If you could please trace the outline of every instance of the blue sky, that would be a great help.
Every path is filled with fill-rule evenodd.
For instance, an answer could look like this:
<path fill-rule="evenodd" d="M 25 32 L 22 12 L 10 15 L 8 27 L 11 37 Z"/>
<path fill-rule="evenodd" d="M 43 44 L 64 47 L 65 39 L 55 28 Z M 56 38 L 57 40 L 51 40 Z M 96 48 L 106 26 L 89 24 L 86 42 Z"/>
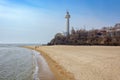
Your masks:
<path fill-rule="evenodd" d="M 54 36 L 56 33 L 61 32 L 65 32 L 66 30 L 66 22 L 65 18 L 66 10 L 69 10 L 71 16 L 70 23 L 70 27 L 74 27 L 76 29 L 80 29 L 85 27 L 87 29 L 100 28 L 104 26 L 114 26 L 115 24 L 120 22 L 120 4 L 119 6 L 120 0 L 0 0 L 0 43 L 46 43 L 50 41 Z"/>

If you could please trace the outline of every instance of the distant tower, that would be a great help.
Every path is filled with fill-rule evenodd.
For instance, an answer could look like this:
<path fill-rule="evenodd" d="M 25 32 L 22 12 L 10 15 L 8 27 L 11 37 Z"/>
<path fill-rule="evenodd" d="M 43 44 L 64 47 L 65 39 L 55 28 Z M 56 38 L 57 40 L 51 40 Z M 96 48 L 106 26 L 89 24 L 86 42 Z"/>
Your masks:
<path fill-rule="evenodd" d="M 69 24 L 70 26 L 69 21 L 70 15 L 68 11 L 65 13 L 67 13 L 65 17 L 67 20 L 66 25 L 67 23 L 67 29 L 66 36 L 69 36 Z"/>

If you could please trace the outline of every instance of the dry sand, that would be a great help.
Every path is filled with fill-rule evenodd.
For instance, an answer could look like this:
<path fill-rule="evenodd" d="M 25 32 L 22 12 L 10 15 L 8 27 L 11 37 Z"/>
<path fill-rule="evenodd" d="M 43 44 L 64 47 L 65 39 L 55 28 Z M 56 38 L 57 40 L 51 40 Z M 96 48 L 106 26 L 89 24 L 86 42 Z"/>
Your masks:
<path fill-rule="evenodd" d="M 57 79 L 58 80 L 120 80 L 120 46 L 115 47 L 113 46 L 42 46 L 36 49 L 36 50 L 41 52 L 41 53 L 47 61 L 51 69 L 54 73 Z M 34 47 L 30 47 L 28 48 L 32 48 Z"/>

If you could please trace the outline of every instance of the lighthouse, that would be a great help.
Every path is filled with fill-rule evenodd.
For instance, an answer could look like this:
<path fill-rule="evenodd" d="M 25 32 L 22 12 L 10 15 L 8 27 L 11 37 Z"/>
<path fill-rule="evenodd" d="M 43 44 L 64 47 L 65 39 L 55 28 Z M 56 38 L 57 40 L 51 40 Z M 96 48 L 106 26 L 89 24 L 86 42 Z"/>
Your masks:
<path fill-rule="evenodd" d="M 70 22 L 69 24 L 70 15 L 68 11 L 67 10 L 65 18 L 67 19 L 66 24 L 67 31 L 66 32 L 66 36 L 69 36 L 69 28 Z"/>

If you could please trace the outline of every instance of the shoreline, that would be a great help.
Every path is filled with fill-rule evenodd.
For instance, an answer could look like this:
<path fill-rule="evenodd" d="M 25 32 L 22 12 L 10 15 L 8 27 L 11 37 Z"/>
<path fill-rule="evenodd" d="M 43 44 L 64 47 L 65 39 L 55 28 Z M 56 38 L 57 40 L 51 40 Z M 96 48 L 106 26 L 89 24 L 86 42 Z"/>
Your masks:
<path fill-rule="evenodd" d="M 36 80 L 40 80 L 38 76 L 38 69 L 39 69 L 36 57 L 36 53 L 33 49 L 32 51 L 33 52 L 33 56 L 34 62 L 33 63 L 35 70 L 34 69 L 33 79 Z"/>
<path fill-rule="evenodd" d="M 64 46 L 58 45 L 56 46 L 40 46 L 36 48 L 37 51 L 41 53 L 41 55 L 45 58 L 47 62 L 50 67 L 50 68 L 54 74 L 57 80 L 80 80 L 78 79 L 85 80 L 119 80 L 120 78 L 120 67 L 119 69 L 120 63 L 119 64 L 120 58 L 120 46 L 86 46 Z M 28 48 L 35 49 L 35 46 L 32 46 Z"/>
<path fill-rule="evenodd" d="M 40 53 L 41 55 L 42 56 L 43 56 L 48 64 L 48 65 L 53 73 L 54 77 L 55 75 L 56 80 L 75 80 L 74 75 L 71 73 L 67 71 L 55 61 L 43 51 L 40 49 L 34 47 L 36 46 L 26 46 L 28 47 L 24 47 L 26 48 L 34 50 Z"/>
<path fill-rule="evenodd" d="M 58 63 L 54 60 L 48 55 L 43 51 L 39 49 L 40 50 L 36 50 L 40 52 L 41 52 L 43 57 L 45 58 L 48 63 L 48 65 L 49 65 L 57 80 L 75 80 L 74 75 L 71 73 L 65 70 L 67 69 L 64 68 Z"/>
<path fill-rule="evenodd" d="M 34 59 L 35 63 L 34 61 L 35 68 L 34 75 L 33 73 L 34 80 L 56 80 L 48 65 L 46 61 L 41 54 L 42 53 L 37 52 L 39 51 L 32 50 Z"/>

